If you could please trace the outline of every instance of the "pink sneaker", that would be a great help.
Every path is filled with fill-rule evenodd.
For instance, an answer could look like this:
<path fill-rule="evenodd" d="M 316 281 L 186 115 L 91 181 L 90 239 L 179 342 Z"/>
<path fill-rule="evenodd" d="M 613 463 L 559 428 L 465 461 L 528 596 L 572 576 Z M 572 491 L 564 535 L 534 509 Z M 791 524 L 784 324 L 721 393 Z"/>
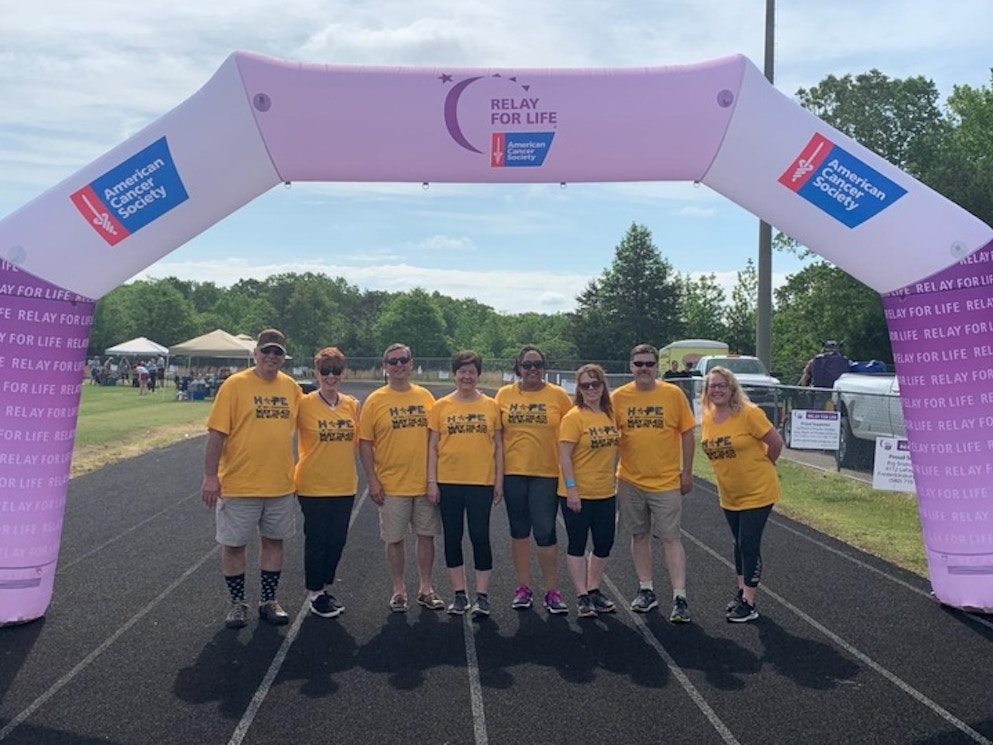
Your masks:
<path fill-rule="evenodd" d="M 531 589 L 525 585 L 517 587 L 512 603 L 512 608 L 516 610 L 531 609 L 533 602 Z"/>
<path fill-rule="evenodd" d="M 564 614 L 568 613 L 568 607 L 557 590 L 550 590 L 545 594 L 544 601 L 544 608 L 551 614 Z"/>

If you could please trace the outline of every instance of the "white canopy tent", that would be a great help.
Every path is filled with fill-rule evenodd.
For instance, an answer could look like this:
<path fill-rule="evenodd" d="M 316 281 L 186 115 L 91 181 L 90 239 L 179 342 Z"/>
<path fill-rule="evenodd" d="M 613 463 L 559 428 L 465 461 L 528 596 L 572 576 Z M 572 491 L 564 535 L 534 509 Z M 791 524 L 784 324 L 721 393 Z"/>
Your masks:
<path fill-rule="evenodd" d="M 105 354 L 109 355 L 143 357 L 158 356 L 168 357 L 170 353 L 170 349 L 151 340 L 145 337 L 136 337 L 138 338 L 123 342 L 105 349 Z"/>
<path fill-rule="evenodd" d="M 247 340 L 239 338 L 221 329 L 217 329 L 213 331 L 170 347 L 169 352 L 173 355 L 230 359 L 251 360 L 256 343 L 254 339 Z"/>

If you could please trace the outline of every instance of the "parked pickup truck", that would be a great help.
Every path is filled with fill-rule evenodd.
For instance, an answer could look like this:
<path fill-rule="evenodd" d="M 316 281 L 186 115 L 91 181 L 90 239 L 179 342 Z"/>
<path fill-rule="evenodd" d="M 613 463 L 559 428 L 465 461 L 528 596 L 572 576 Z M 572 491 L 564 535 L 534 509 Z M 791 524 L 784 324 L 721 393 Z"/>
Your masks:
<path fill-rule="evenodd" d="M 725 367 L 733 373 L 751 401 L 762 408 L 771 422 L 777 426 L 781 418 L 783 399 L 779 392 L 780 380 L 768 371 L 763 363 L 759 358 L 752 356 L 730 354 L 701 356 L 692 373 L 701 377 L 696 381 L 698 399 L 702 392 L 703 382 L 708 372 L 715 367 Z"/>
<path fill-rule="evenodd" d="M 838 378 L 833 387 L 833 398 L 835 409 L 840 412 L 840 440 L 836 454 L 837 466 L 849 468 L 871 465 L 874 459 L 876 438 L 881 436 L 902 438 L 906 436 L 897 375 L 890 373 L 845 373 Z"/>

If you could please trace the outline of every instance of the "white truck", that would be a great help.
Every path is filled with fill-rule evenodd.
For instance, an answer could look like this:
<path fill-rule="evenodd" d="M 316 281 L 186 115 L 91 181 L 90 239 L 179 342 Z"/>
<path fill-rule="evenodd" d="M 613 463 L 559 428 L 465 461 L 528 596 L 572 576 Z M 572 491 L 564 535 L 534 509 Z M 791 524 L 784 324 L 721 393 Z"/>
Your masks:
<path fill-rule="evenodd" d="M 704 380 L 708 372 L 715 367 L 725 367 L 733 373 L 751 401 L 761 407 L 771 422 L 778 427 L 782 417 L 784 400 L 780 390 L 780 380 L 768 371 L 763 362 L 758 357 L 733 354 L 709 355 L 700 357 L 694 370 L 697 401 L 702 393 Z"/>
<path fill-rule="evenodd" d="M 835 460 L 839 467 L 852 468 L 871 466 L 874 458 L 876 437 L 906 437 L 903 413 L 899 393 L 899 382 L 897 376 L 891 373 L 844 373 L 835 381 L 833 388 L 833 400 L 835 409 L 840 413 L 840 438 Z"/>

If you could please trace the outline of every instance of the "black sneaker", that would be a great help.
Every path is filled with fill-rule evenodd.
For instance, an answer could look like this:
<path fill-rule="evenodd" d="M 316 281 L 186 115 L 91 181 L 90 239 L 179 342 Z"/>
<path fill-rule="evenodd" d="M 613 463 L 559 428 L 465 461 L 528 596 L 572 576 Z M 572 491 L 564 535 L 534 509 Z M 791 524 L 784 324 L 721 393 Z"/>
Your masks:
<path fill-rule="evenodd" d="M 674 601 L 673 607 L 669 617 L 670 622 L 675 623 L 689 623 L 692 619 L 686 598 L 681 596 L 677 596 Z"/>
<path fill-rule="evenodd" d="M 490 602 L 488 596 L 484 594 L 477 594 L 475 602 L 470 611 L 473 618 L 489 617 L 490 613 Z"/>
<path fill-rule="evenodd" d="M 759 615 L 755 607 L 746 600 L 742 598 L 734 609 L 728 613 L 726 617 L 727 621 L 734 623 L 743 623 L 752 621 L 758 618 Z"/>
<path fill-rule="evenodd" d="M 726 613 L 729 614 L 736 608 L 743 597 L 743 591 L 740 587 L 732 599 L 726 606 Z"/>
<path fill-rule="evenodd" d="M 329 617 L 335 617 L 339 615 L 344 612 L 345 606 L 332 595 L 328 593 L 325 593 L 329 599 L 331 610 L 332 615 Z"/>
<path fill-rule="evenodd" d="M 270 600 L 259 605 L 259 617 L 263 620 L 272 625 L 286 625 L 289 621 L 289 616 L 276 600 Z"/>
<path fill-rule="evenodd" d="M 594 618 L 598 615 L 592 599 L 589 594 L 584 594 L 577 597 L 577 615 L 581 618 Z"/>
<path fill-rule="evenodd" d="M 465 592 L 456 592 L 452 603 L 448 606 L 447 613 L 451 615 L 464 615 L 469 608 L 469 604 L 467 596 Z"/>
<path fill-rule="evenodd" d="M 647 613 L 658 606 L 658 601 L 656 595 L 652 589 L 640 589 L 637 595 L 630 604 L 631 610 L 641 613 Z"/>
<path fill-rule="evenodd" d="M 309 603 L 311 613 L 326 618 L 332 618 L 341 614 L 344 610 L 344 606 L 331 595 L 326 593 L 321 593 Z"/>
<path fill-rule="evenodd" d="M 603 613 L 612 613 L 616 612 L 616 606 L 614 602 L 602 594 L 602 592 L 598 589 L 589 590 L 589 595 L 595 609 L 598 614 Z"/>
<path fill-rule="evenodd" d="M 248 609 L 248 605 L 242 600 L 238 601 L 232 601 L 226 616 L 225 623 L 225 627 L 234 629 L 238 628 L 242 628 L 247 625 Z"/>

